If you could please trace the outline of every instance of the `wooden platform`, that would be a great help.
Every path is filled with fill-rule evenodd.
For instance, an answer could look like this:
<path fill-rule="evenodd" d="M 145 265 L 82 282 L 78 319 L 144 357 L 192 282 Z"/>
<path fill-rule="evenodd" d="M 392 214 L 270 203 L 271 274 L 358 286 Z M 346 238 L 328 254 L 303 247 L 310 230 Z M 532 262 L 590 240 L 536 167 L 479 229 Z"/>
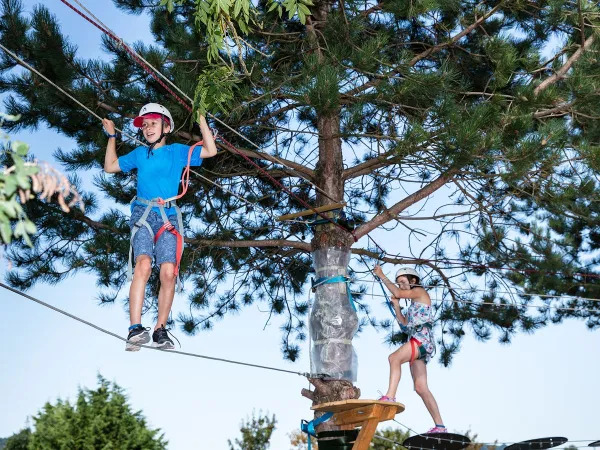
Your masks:
<path fill-rule="evenodd" d="M 396 414 L 403 412 L 405 408 L 404 404 L 386 401 L 382 401 L 365 399 L 352 399 L 350 400 L 345 400 L 320 404 L 312 407 L 312 410 L 324 412 L 333 412 L 335 413 L 357 408 L 361 408 L 377 404 L 385 406 L 394 406 L 396 409 Z"/>
<path fill-rule="evenodd" d="M 361 399 L 352 399 L 315 405 L 311 409 L 322 412 L 333 412 L 334 414 L 331 420 L 338 426 L 347 425 L 361 425 L 361 430 L 352 448 L 354 450 L 367 450 L 375 433 L 377 426 L 381 422 L 393 419 L 395 415 L 405 410 L 405 406 L 400 403 Z"/>

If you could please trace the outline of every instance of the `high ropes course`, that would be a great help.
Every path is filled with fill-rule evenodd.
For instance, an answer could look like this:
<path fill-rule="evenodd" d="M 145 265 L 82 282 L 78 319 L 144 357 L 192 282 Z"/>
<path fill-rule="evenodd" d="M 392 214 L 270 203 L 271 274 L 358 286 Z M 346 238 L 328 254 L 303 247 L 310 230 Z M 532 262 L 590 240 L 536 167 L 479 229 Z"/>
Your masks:
<path fill-rule="evenodd" d="M 311 437 L 317 438 L 320 450 L 367 450 L 374 438 L 412 450 L 461 450 L 472 444 L 468 437 L 446 432 L 420 434 L 395 419 L 396 415 L 405 411 L 404 405 L 395 401 L 353 399 L 313 405 L 316 419 L 309 421 L 302 421 L 301 430 L 309 434 L 308 445 L 311 449 Z M 249 156 L 219 134 L 216 139 L 226 150 L 242 158 L 275 186 L 303 206 L 307 210 L 279 217 L 278 221 L 299 221 L 310 214 L 321 218 L 309 223 L 313 225 L 330 223 L 347 233 L 357 242 L 354 230 L 329 213 L 342 209 L 345 205 L 342 199 L 334 199 L 312 182 L 294 171 L 274 155 L 262 155 L 272 164 L 281 165 L 286 173 L 303 180 L 333 203 L 322 207 L 314 207 L 272 176 Z M 67 0 L 59 0 L 111 39 L 120 47 L 171 96 L 190 113 L 193 113 L 191 98 L 112 31 L 78 0 L 73 0 L 80 8 Z M 330 379 L 328 374 L 295 371 L 253 363 L 171 349 L 166 349 L 139 343 L 140 348 L 163 351 L 183 356 L 302 376 L 314 380 L 325 380 Z M 1 282 L 0 287 L 94 329 L 99 332 L 124 342 L 128 339 L 41 300 L 26 294 Z M 550 437 L 503 444 L 505 450 L 544 450 L 565 444 L 569 440 L 563 437 Z M 0 43 L 0 48 L 20 65 L 40 77 L 98 120 L 104 120 L 99 115 Z M 391 420 L 413 434 L 403 442 L 394 441 L 376 433 L 378 423 Z M 518 305 L 506 303 L 478 302 L 451 299 L 441 301 L 499 307 L 516 307 L 551 308 L 559 310 L 598 312 L 598 309 L 543 306 L 526 304 Z M 346 283 L 349 297 L 368 294 L 364 292 L 351 291 L 349 285 L 354 279 L 341 276 L 319 278 L 312 288 L 329 283 Z M 187 171 L 192 173 L 250 206 L 262 209 L 265 213 L 270 214 L 256 202 L 251 202 L 221 185 L 190 169 L 188 160 Z M 494 292 L 510 295 L 532 296 L 549 299 L 555 298 L 599 302 L 599 299 L 570 296 L 514 292 Z M 441 261 L 455 267 L 513 270 L 509 268 L 461 261 Z M 383 294 L 370 294 L 374 296 L 383 297 L 395 319 L 394 309 L 382 282 L 371 270 L 360 252 L 360 258 L 373 278 L 380 283 Z M 214 120 L 259 150 L 259 146 L 215 116 L 209 115 Z M 327 421 L 346 429 L 333 431 L 317 432 L 315 427 Z M 381 252 L 379 260 L 390 262 L 402 256 L 387 254 L 371 237 L 367 236 Z M 589 448 L 600 447 L 600 439 L 569 441 L 573 443 L 589 443 L 574 448 Z M 117 129 L 124 138 L 143 146 L 148 145 L 123 130 Z M 432 285 L 424 288 L 460 290 L 460 288 Z M 583 279 L 598 278 L 598 274 L 575 274 Z M 488 290 L 464 289 L 469 292 L 492 292 Z M 475 443 L 479 445 L 500 446 L 496 443 Z M 518 269 L 523 273 L 541 271 Z M 187 186 L 184 181 L 184 193 Z"/>

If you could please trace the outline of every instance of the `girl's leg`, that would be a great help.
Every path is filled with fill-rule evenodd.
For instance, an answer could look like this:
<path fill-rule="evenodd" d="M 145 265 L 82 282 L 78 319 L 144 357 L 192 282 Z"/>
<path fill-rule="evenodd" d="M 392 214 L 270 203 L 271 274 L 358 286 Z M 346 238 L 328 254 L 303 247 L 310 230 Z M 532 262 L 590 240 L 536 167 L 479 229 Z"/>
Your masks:
<path fill-rule="evenodd" d="M 390 398 L 395 398 L 397 390 L 401 377 L 401 365 L 409 361 L 411 357 L 411 345 L 409 341 L 389 356 L 388 359 L 390 366 L 389 386 L 385 395 Z"/>
<path fill-rule="evenodd" d="M 174 273 L 175 265 L 174 263 L 165 262 L 160 265 L 160 288 L 158 298 L 158 320 L 155 329 L 159 329 L 162 325 L 166 326 L 173 302 L 174 298 L 176 283 L 176 277 Z"/>
<path fill-rule="evenodd" d="M 437 403 L 428 387 L 427 380 L 427 370 L 425 362 L 422 360 L 415 360 L 411 366 L 411 373 L 413 378 L 415 390 L 424 402 L 426 407 L 433 419 L 435 425 L 439 425 L 443 424 Z"/>
<path fill-rule="evenodd" d="M 142 254 L 136 258 L 135 267 L 129 292 L 130 314 L 130 319 L 131 325 L 140 324 L 143 304 L 144 302 L 146 285 L 151 273 L 152 266 L 152 261 L 150 255 Z"/>

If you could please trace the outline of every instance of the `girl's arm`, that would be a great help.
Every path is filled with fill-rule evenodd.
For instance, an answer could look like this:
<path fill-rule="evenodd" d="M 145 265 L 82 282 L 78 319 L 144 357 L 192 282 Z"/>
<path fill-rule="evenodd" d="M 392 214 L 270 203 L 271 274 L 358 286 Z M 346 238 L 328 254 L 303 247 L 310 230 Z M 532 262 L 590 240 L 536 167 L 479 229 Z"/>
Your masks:
<path fill-rule="evenodd" d="M 420 297 L 423 293 L 414 291 L 421 291 L 418 289 L 414 289 L 404 290 L 400 289 L 397 285 L 387 278 L 383 272 L 380 266 L 376 265 L 373 271 L 378 278 L 383 282 L 387 289 L 391 292 L 393 296 L 397 298 L 414 299 Z"/>
<path fill-rule="evenodd" d="M 215 156 L 217 153 L 217 148 L 211 131 L 208 125 L 204 116 L 200 116 L 199 124 L 201 131 L 203 143 L 201 152 L 200 157 L 204 159 L 205 158 L 209 158 Z"/>
<path fill-rule="evenodd" d="M 394 296 L 391 299 L 392 304 L 394 308 L 395 314 L 398 321 L 398 322 L 404 326 L 407 326 L 408 322 L 406 317 L 403 315 L 399 306 L 399 299 Z"/>

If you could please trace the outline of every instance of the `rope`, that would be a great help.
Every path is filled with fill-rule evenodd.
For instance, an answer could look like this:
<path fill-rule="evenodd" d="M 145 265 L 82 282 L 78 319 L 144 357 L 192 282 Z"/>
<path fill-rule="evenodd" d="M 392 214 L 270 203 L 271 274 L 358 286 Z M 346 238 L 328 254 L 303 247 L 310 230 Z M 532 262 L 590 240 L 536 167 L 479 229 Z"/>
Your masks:
<path fill-rule="evenodd" d="M 178 354 L 186 356 L 222 362 L 280 372 L 298 375 L 305 377 L 312 377 L 309 373 L 294 371 L 267 366 L 244 362 L 222 358 L 209 356 L 193 353 L 185 352 L 177 350 L 166 350 L 148 345 L 140 344 L 139 346 L 148 349 Z M 24 293 L 0 282 L 1 287 L 34 302 L 86 325 L 94 329 L 126 343 L 127 339 L 85 320 Z"/>
<path fill-rule="evenodd" d="M 133 57 L 134 60 L 189 112 L 193 114 L 193 109 L 180 97 L 162 81 L 158 75 L 142 60 L 140 56 L 128 46 L 117 36 L 108 29 L 89 17 L 66 0 L 59 0 L 64 4 L 115 41 L 121 44 L 124 50 Z M 243 158 L 265 176 L 274 184 L 293 198 L 306 208 L 314 212 L 342 230 L 352 235 L 355 242 L 358 240 L 353 231 L 347 229 L 325 215 L 319 212 L 312 206 L 299 197 L 273 177 L 266 171 L 233 145 L 221 136 L 219 139 L 224 143 L 226 147 Z"/>
<path fill-rule="evenodd" d="M 43 79 L 85 110 L 100 121 L 104 119 L 101 117 L 62 88 L 53 82 L 10 50 L 0 43 L 0 48 L 3 50 L 14 59 L 21 65 L 37 75 Z M 118 131 L 124 136 L 129 139 L 139 143 L 145 145 L 134 136 L 132 136 L 117 128 L 114 128 Z"/>

